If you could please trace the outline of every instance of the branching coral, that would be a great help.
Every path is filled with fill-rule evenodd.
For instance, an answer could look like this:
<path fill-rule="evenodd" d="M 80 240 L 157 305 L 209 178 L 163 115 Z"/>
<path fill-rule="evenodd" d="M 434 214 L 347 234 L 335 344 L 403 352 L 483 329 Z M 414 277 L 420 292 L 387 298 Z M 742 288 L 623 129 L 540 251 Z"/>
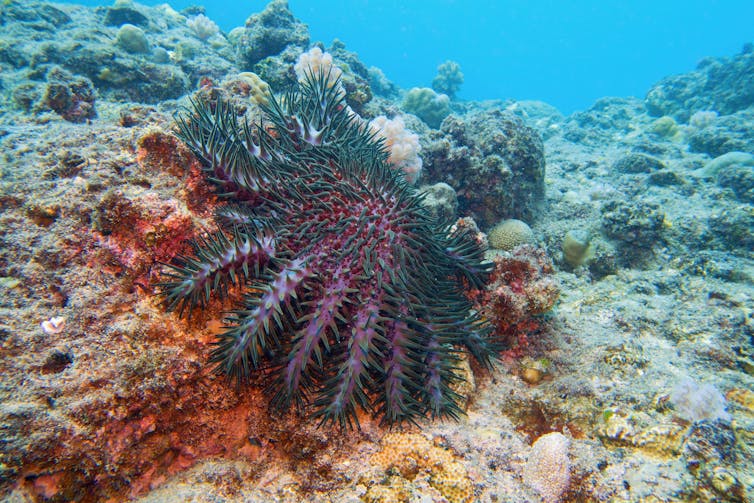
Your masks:
<path fill-rule="evenodd" d="M 202 14 L 189 18 L 186 22 L 187 25 L 198 38 L 205 41 L 218 34 L 219 32 L 219 26 L 206 16 Z"/>
<path fill-rule="evenodd" d="M 255 373 L 269 378 L 273 406 L 282 411 L 294 406 L 323 421 L 346 427 L 357 423 L 357 410 L 368 410 L 390 425 L 425 415 L 455 417 L 461 412 L 453 384 L 462 379 L 457 373 L 458 348 L 465 346 L 484 365 L 493 355 L 486 324 L 468 311 L 471 305 L 462 292 L 465 283 L 480 288 L 485 270 L 482 250 L 464 229 L 454 230 L 430 217 L 415 190 L 387 166 L 387 153 L 362 121 L 352 116 L 326 73 L 308 74 L 298 90 L 288 92 L 281 102 L 273 99 L 265 110 L 270 127 L 254 127 L 238 121 L 236 112 L 223 101 L 194 103 L 193 111 L 179 118 L 180 135 L 205 165 L 208 178 L 232 203 L 216 212 L 221 230 L 195 242 L 193 257 L 177 256 L 162 287 L 169 306 L 182 312 L 205 305 L 213 292 L 223 297 L 232 285 L 241 285 L 246 292 L 242 305 L 228 317 L 226 330 L 218 336 L 212 356 L 218 370 L 244 383 Z"/>
<path fill-rule="evenodd" d="M 451 98 L 455 98 L 456 94 L 460 88 L 464 81 L 464 76 L 460 68 L 460 64 L 454 61 L 448 60 L 437 67 L 437 74 L 433 80 L 432 87 L 436 92 L 444 94 Z"/>

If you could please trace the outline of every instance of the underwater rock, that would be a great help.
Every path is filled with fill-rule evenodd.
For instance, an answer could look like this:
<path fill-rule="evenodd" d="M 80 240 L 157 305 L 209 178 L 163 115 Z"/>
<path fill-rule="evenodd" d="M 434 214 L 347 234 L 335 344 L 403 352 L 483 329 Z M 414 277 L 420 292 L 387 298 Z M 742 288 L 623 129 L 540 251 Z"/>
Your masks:
<path fill-rule="evenodd" d="M 440 131 L 434 131 L 429 134 L 430 140 L 423 149 L 424 171 L 428 180 L 432 182 L 444 182 L 455 188 L 459 201 L 459 213 L 463 216 L 472 216 L 484 231 L 505 218 L 514 218 L 530 222 L 536 221 L 544 195 L 545 161 L 542 141 L 538 133 L 513 114 L 499 109 L 493 109 L 469 114 L 463 118 L 453 115 L 445 120 Z"/>
<path fill-rule="evenodd" d="M 67 120 L 73 122 L 83 122 L 96 116 L 95 104 L 95 94 L 92 82 L 84 77 L 74 75 L 59 67 L 54 67 L 47 75 L 47 85 L 42 101 L 43 105 L 50 108 Z"/>
<path fill-rule="evenodd" d="M 376 95 L 386 98 L 394 98 L 398 96 L 398 87 L 387 78 L 382 70 L 376 67 L 371 67 L 368 69 L 369 77 L 370 87 Z"/>
<path fill-rule="evenodd" d="M 648 91 L 645 100 L 646 108 L 650 115 L 657 116 L 669 115 L 679 121 L 686 122 L 694 112 L 702 110 L 714 110 L 725 116 L 747 108 L 754 104 L 754 51 L 746 48 L 740 53 L 732 57 L 714 58 L 705 58 L 698 65 L 696 70 L 688 73 L 663 78 Z"/>
<path fill-rule="evenodd" d="M 506 111 L 511 112 L 523 119 L 526 124 L 536 129 L 544 140 L 562 133 L 561 126 L 564 120 L 563 114 L 555 107 L 545 102 L 536 100 L 520 100 L 506 107 Z"/>
<path fill-rule="evenodd" d="M 683 185 L 686 183 L 684 178 L 673 170 L 667 169 L 661 169 L 648 175 L 647 182 L 650 185 L 658 187 L 665 187 Z"/>
<path fill-rule="evenodd" d="M 49 32 L 38 30 L 39 20 L 14 23 L 6 35 L 6 43 L 13 50 L 0 52 L 12 65 L 13 73 L 8 72 L 8 78 L 15 82 L 17 104 L 24 109 L 32 109 L 30 103 L 35 93 L 33 88 L 55 65 L 89 79 L 96 90 L 98 99 L 113 101 L 133 101 L 143 103 L 158 103 L 167 99 L 175 99 L 185 94 L 190 88 L 190 82 L 197 82 L 206 77 L 219 80 L 227 74 L 237 70 L 231 60 L 234 56 L 228 44 L 203 43 L 196 38 L 184 18 L 165 6 L 153 8 L 138 6 L 139 15 L 145 17 L 145 22 L 120 23 L 112 27 L 102 27 L 103 9 L 96 10 L 78 6 L 66 5 L 66 15 L 77 22 L 63 23 Z M 129 2 L 119 2 L 113 11 L 132 11 Z M 43 8 L 38 7 L 25 13 L 31 16 L 42 16 Z M 6 9 L 17 13 L 14 3 Z"/>
<path fill-rule="evenodd" d="M 723 249 L 733 250 L 737 249 L 746 252 L 750 253 L 754 246 L 754 211 L 749 207 L 732 207 L 712 216 L 709 220 L 709 226 L 713 240 L 723 247 Z"/>
<path fill-rule="evenodd" d="M 646 173 L 650 173 L 659 170 L 664 169 L 665 165 L 659 160 L 649 155 L 638 153 L 630 153 L 620 158 L 613 164 L 613 168 L 616 172 L 629 174 Z"/>
<path fill-rule="evenodd" d="M 141 26 L 145 26 L 149 23 L 147 16 L 137 9 L 133 2 L 127 1 L 116 2 L 114 6 L 107 8 L 104 20 L 105 25 L 110 26 L 120 26 L 125 24 L 129 24 Z"/>
<path fill-rule="evenodd" d="M 754 166 L 733 165 L 728 168 L 719 172 L 717 178 L 717 183 L 719 186 L 731 189 L 738 200 L 750 204 L 754 204 Z"/>
<path fill-rule="evenodd" d="M 644 107 L 642 102 L 636 98 L 605 97 L 597 100 L 591 107 L 584 111 L 575 113 L 568 117 L 563 126 L 563 137 L 571 142 L 592 146 L 601 146 L 608 142 L 613 142 L 622 138 L 633 130 L 640 117 L 644 114 Z"/>
<path fill-rule="evenodd" d="M 685 439 L 683 449 L 683 456 L 688 464 L 697 464 L 716 462 L 728 462 L 733 460 L 736 438 L 729 419 L 708 418 L 693 422 Z"/>
<path fill-rule="evenodd" d="M 367 68 L 359 59 L 357 54 L 346 49 L 344 43 L 336 39 L 327 50 L 332 54 L 338 67 L 342 70 L 341 83 L 346 92 L 346 103 L 359 115 L 364 115 L 364 107 L 372 100 L 373 96 L 370 84 L 370 77 Z"/>
<path fill-rule="evenodd" d="M 613 200 L 606 203 L 602 206 L 602 226 L 606 234 L 617 242 L 623 259 L 630 263 L 635 263 L 646 257 L 654 247 L 661 243 L 664 223 L 664 214 L 658 204 L 636 200 L 628 201 Z"/>
<path fill-rule="evenodd" d="M 749 109 L 727 116 L 719 117 L 710 125 L 692 133 L 689 139 L 689 149 L 693 152 L 705 153 L 713 157 L 717 157 L 726 153 L 737 151 L 754 153 L 754 135 L 750 134 L 754 126 L 754 110 Z"/>
<path fill-rule="evenodd" d="M 422 202 L 423 206 L 429 210 L 433 217 L 441 221 L 449 221 L 454 220 L 457 216 L 458 201 L 454 189 L 445 183 L 440 182 L 432 185 L 427 185 L 420 187 L 420 191 L 424 198 Z"/>
<path fill-rule="evenodd" d="M 37 30 L 42 31 L 54 30 L 64 26 L 72 22 L 72 18 L 65 12 L 49 3 L 30 0 L 22 2 L 8 2 L 3 4 L 2 11 L 3 24 L 8 23 L 6 26 L 14 24 L 26 24 L 33 27 Z M 2 53 L 8 48 L 4 47 Z"/>
<path fill-rule="evenodd" d="M 590 243 L 588 268 L 590 273 L 595 280 L 599 280 L 605 277 L 616 273 L 619 267 L 619 254 L 614 244 L 600 236 L 595 236 Z"/>
<path fill-rule="evenodd" d="M 93 80 L 98 88 L 110 89 L 112 98 L 127 101 L 134 101 L 144 103 L 157 103 L 165 100 L 179 98 L 189 90 L 189 79 L 180 67 L 172 65 L 160 65 L 134 59 L 117 58 L 101 68 Z"/>
<path fill-rule="evenodd" d="M 278 55 L 286 49 L 294 47 L 299 48 L 299 52 L 305 50 L 309 44 L 309 38 L 308 27 L 293 16 L 286 0 L 274 0 L 268 4 L 264 11 L 251 16 L 246 20 L 244 31 L 235 35 L 237 52 L 239 65 L 246 70 L 251 70 L 258 63 L 265 58 Z M 266 81 L 268 77 L 257 70 Z"/>

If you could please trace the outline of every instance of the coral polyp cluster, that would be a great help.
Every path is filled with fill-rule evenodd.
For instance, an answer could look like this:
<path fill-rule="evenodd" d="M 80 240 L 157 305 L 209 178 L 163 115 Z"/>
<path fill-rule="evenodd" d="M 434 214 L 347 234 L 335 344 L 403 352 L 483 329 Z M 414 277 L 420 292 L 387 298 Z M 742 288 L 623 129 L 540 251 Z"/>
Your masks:
<path fill-rule="evenodd" d="M 257 373 L 265 376 L 272 396 L 271 404 L 282 411 L 294 406 L 325 422 L 334 422 L 343 427 L 357 425 L 357 411 L 369 411 L 390 425 L 424 416 L 456 416 L 461 412 L 453 384 L 461 379 L 457 372 L 458 353 L 464 346 L 484 365 L 494 356 L 485 322 L 470 313 L 470 303 L 463 293 L 464 285 L 480 287 L 488 268 L 482 263 L 483 251 L 466 231 L 432 219 L 414 188 L 387 165 L 387 152 L 362 121 L 350 111 L 325 73 L 309 74 L 299 88 L 289 92 L 279 101 L 272 96 L 263 123 L 256 127 L 238 119 L 235 111 L 223 101 L 195 102 L 191 111 L 178 118 L 181 136 L 205 166 L 207 177 L 230 203 L 217 210 L 218 231 L 193 242 L 194 255 L 176 257 L 162 286 L 169 307 L 185 312 L 206 305 L 212 293 L 225 297 L 231 285 L 239 285 L 245 293 L 241 306 L 227 316 L 225 329 L 218 337 L 211 357 L 218 371 L 244 383 Z"/>

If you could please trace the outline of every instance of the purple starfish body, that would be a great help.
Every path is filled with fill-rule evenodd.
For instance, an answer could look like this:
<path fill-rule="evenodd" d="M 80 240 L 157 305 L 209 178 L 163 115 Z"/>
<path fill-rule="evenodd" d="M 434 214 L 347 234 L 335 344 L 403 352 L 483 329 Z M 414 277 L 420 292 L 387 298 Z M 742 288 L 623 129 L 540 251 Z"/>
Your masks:
<path fill-rule="evenodd" d="M 469 314 L 470 306 L 462 291 L 465 285 L 479 286 L 488 268 L 482 263 L 483 252 L 469 235 L 434 220 L 422 206 L 421 196 L 387 165 L 385 149 L 348 110 L 325 75 L 309 76 L 299 90 L 289 92 L 280 103 L 274 99 L 265 113 L 273 128 L 254 127 L 239 123 L 234 111 L 222 102 L 195 103 L 192 112 L 179 118 L 180 134 L 204 164 L 209 178 L 233 204 L 218 210 L 217 220 L 223 230 L 194 243 L 194 257 L 177 257 L 162 288 L 170 308 L 191 309 L 205 305 L 213 291 L 225 295 L 228 285 L 240 283 L 246 291 L 243 306 L 228 315 L 226 330 L 219 335 L 211 357 L 218 370 L 243 382 L 259 371 L 268 378 L 274 406 L 285 411 L 293 404 L 325 422 L 334 421 L 345 427 L 355 424 L 357 409 L 369 410 L 391 424 L 428 415 L 458 417 L 460 397 L 451 389 L 457 380 L 458 351 L 464 346 L 481 362 L 488 365 L 493 354 L 486 323 Z"/>

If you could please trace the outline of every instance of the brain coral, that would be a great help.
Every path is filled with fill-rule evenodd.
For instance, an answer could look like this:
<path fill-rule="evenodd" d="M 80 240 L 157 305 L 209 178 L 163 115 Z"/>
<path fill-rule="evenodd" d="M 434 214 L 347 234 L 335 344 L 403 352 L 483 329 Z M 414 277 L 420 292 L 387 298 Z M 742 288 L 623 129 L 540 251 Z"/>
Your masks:
<path fill-rule="evenodd" d="M 524 244 L 534 244 L 534 235 L 531 229 L 525 222 L 515 219 L 508 219 L 501 222 L 491 229 L 488 234 L 488 241 L 491 248 L 500 249 L 509 251 L 518 246 Z"/>

